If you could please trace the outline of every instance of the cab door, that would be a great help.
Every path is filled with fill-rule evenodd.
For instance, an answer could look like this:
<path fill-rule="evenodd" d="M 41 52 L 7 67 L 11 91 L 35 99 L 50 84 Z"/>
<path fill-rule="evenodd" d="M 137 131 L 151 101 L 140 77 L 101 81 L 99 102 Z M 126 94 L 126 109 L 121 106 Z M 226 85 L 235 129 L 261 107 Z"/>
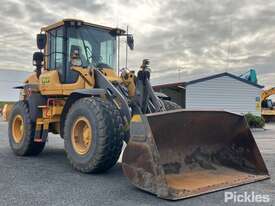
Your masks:
<path fill-rule="evenodd" d="M 64 25 L 59 27 L 51 30 L 47 32 L 47 37 L 48 41 L 47 48 L 47 52 L 46 57 L 47 55 L 46 69 L 50 71 L 56 70 L 58 73 L 59 79 L 61 83 L 65 83 L 66 79 L 66 66 L 65 61 L 66 56 L 64 51 L 65 51 Z"/>

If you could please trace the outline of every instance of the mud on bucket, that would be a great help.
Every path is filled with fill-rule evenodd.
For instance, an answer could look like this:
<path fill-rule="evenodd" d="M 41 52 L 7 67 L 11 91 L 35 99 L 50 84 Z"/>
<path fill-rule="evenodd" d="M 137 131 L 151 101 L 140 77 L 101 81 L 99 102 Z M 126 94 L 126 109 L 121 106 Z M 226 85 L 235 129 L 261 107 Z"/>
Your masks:
<path fill-rule="evenodd" d="M 267 169 L 250 130 L 243 116 L 225 111 L 201 111 L 177 110 L 175 111 L 143 115 L 131 122 L 131 137 L 123 155 L 122 165 L 124 173 L 135 186 L 165 199 L 181 199 L 253 182 L 265 179 L 269 177 Z"/>

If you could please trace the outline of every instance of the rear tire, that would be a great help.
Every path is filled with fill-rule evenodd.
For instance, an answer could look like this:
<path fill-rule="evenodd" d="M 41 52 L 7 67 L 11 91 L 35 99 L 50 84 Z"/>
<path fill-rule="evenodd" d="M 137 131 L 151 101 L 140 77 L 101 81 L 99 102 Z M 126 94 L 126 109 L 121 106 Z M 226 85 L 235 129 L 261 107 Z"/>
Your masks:
<path fill-rule="evenodd" d="M 20 156 L 37 155 L 42 152 L 45 146 L 45 141 L 44 143 L 40 143 L 34 142 L 35 132 L 35 123 L 32 122 L 27 104 L 23 101 L 19 101 L 14 105 L 9 118 L 8 130 L 9 138 L 9 143 L 12 150 L 16 155 Z"/>
<path fill-rule="evenodd" d="M 165 108 L 167 111 L 179 109 L 181 109 L 183 108 L 179 105 L 171 101 L 167 100 L 162 100 L 163 103 Z"/>
<path fill-rule="evenodd" d="M 115 165 L 120 155 L 122 147 L 123 123 L 118 109 L 111 103 L 95 97 L 87 97 L 76 101 L 71 107 L 66 117 L 64 132 L 64 138 L 65 150 L 68 158 L 73 167 L 77 170 L 86 173 L 98 173 L 106 171 Z M 75 132 L 78 127 L 74 126 L 78 124 L 76 124 L 81 118 L 85 120 L 88 130 L 90 135 L 87 135 L 88 138 L 84 137 L 86 130 Z M 90 140 L 87 140 L 83 147 L 86 149 L 81 150 L 81 145 L 77 146 L 81 141 L 76 141 L 77 137 L 83 138 L 84 143 L 84 138 L 89 139 L 89 136 L 91 136 Z"/>

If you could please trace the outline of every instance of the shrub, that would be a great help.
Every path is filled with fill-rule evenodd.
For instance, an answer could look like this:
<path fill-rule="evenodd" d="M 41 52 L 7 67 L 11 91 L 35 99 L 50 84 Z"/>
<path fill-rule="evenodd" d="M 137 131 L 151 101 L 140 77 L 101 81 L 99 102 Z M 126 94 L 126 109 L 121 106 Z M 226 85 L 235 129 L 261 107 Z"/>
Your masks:
<path fill-rule="evenodd" d="M 263 118 L 259 116 L 254 115 L 250 113 L 246 113 L 248 114 L 245 114 L 245 117 L 247 121 L 249 126 L 252 128 L 263 128 L 265 124 L 265 122 Z"/>

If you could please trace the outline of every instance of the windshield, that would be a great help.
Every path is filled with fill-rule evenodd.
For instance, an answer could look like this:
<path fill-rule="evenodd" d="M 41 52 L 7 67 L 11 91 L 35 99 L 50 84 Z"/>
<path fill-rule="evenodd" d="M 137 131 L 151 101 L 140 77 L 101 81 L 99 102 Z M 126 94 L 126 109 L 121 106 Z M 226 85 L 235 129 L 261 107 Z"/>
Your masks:
<path fill-rule="evenodd" d="M 104 64 L 109 67 L 116 68 L 116 59 L 117 61 L 116 52 L 116 37 L 111 35 L 108 31 L 84 25 L 80 27 L 68 27 L 68 58 L 70 61 L 73 51 L 77 49 L 79 53 L 79 55 L 81 62 L 81 66 L 85 67 L 92 66 L 97 67 Z"/>

